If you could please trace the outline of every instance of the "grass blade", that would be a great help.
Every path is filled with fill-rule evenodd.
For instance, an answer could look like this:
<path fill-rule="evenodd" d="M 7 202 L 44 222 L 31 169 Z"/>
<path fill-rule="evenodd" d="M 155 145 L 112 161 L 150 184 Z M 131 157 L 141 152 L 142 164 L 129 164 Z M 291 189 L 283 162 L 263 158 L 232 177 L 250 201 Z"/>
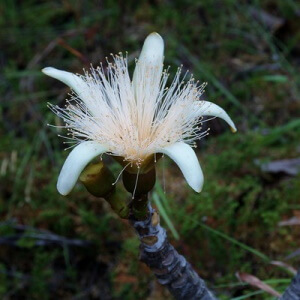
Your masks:
<path fill-rule="evenodd" d="M 221 232 L 206 225 L 202 223 L 199 223 L 199 227 L 200 226 L 206 230 L 214 234 L 227 240 L 233 244 L 238 246 L 243 249 L 259 257 L 266 262 L 270 262 L 271 260 L 269 257 L 257 250 L 240 242 L 233 238 Z"/>
<path fill-rule="evenodd" d="M 162 204 L 162 203 L 157 193 L 155 192 L 153 192 L 152 197 L 153 200 L 158 209 L 160 214 L 164 220 L 169 229 L 176 240 L 179 240 L 179 235 L 172 222 L 167 213 L 167 212 Z"/>

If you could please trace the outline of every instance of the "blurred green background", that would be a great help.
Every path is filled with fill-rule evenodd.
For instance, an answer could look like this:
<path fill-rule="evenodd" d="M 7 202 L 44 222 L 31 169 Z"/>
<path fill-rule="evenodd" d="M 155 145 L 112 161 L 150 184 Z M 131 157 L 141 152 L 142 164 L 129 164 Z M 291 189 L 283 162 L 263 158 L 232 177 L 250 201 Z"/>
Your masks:
<path fill-rule="evenodd" d="M 131 227 L 115 215 L 103 200 L 92 197 L 79 184 L 68 198 L 59 195 L 56 189 L 57 175 L 69 151 L 64 151 L 63 139 L 57 137 L 57 130 L 46 126 L 47 123 L 59 125 L 60 121 L 47 108 L 47 102 L 63 105 L 69 89 L 59 82 L 45 76 L 40 71 L 42 67 L 50 66 L 79 73 L 91 63 L 96 66 L 110 54 L 127 51 L 131 69 L 146 36 L 153 31 L 159 32 L 166 42 L 165 63 L 173 74 L 181 63 L 184 70 L 190 70 L 198 80 L 208 82 L 204 98 L 218 104 L 228 111 L 238 128 L 238 134 L 231 134 L 225 123 L 217 119 L 210 122 L 211 135 L 200 141 L 197 153 L 205 175 L 205 182 L 203 192 L 197 195 L 187 185 L 177 167 L 167 159 L 159 163 L 157 170 L 159 180 L 154 193 L 154 199 L 163 216 L 162 224 L 167 228 L 171 242 L 185 256 L 221 299 L 274 299 L 271 295 L 238 279 L 235 274 L 247 281 L 246 273 L 257 277 L 279 292 L 283 291 L 292 277 L 291 269 L 284 264 L 298 268 L 299 262 L 300 186 L 299 182 L 300 130 L 300 74 L 300 4 L 293 0 L 241 1 L 228 0 L 210 1 L 182 1 L 176 0 L 128 1 L 26 1 L 0 0 L 0 273 L 0 299 L 172 299 L 167 291 L 157 284 L 153 275 L 138 259 L 138 241 Z M 107 158 L 116 174 L 121 169 Z M 272 263 L 279 260 L 279 266 Z"/>

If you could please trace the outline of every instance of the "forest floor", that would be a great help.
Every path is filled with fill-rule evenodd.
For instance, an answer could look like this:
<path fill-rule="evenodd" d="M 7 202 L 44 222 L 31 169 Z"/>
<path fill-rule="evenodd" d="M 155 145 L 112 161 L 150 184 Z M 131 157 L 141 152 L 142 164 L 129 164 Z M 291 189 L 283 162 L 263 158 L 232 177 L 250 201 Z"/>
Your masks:
<path fill-rule="evenodd" d="M 198 195 L 188 187 L 177 167 L 166 158 L 157 164 L 158 180 L 153 193 L 153 204 L 160 208 L 163 225 L 167 228 L 170 241 L 192 264 L 220 299 L 273 299 L 272 293 L 283 291 L 299 266 L 300 244 L 300 186 L 299 182 L 300 132 L 300 42 L 300 5 L 292 0 L 244 1 L 136 1 L 131 0 L 123 1 L 13 1 L 5 0 L 0 2 L 0 172 L 0 299 L 134 299 L 172 299 L 167 291 L 157 284 L 153 275 L 138 259 L 138 240 L 128 223 L 118 218 L 103 199 L 92 197 L 79 184 L 68 198 L 60 196 L 56 189 L 57 176 L 68 153 L 56 129 L 47 127 L 47 123 L 59 125 L 61 121 L 47 108 L 47 102 L 63 106 L 70 90 L 61 83 L 43 75 L 40 70 L 47 66 L 80 73 L 91 64 L 96 65 L 111 53 L 127 52 L 131 71 L 144 39 L 150 33 L 157 30 L 166 42 L 165 64 L 173 75 L 182 63 L 184 71 L 189 69 L 197 80 L 208 82 L 204 98 L 225 108 L 237 125 L 238 133 L 232 134 L 224 122 L 216 119 L 204 124 L 211 128 L 210 135 L 198 143 L 197 154 L 205 176 L 204 190 Z M 108 157 L 103 157 L 116 173 L 122 169 Z M 251 275 L 261 279 L 257 287 Z"/>

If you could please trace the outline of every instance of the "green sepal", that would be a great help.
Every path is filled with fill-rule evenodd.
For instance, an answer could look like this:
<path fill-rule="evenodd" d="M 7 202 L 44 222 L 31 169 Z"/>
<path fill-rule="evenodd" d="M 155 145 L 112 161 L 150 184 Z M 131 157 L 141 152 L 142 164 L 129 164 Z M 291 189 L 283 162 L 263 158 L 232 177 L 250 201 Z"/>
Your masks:
<path fill-rule="evenodd" d="M 88 165 L 81 174 L 79 178 L 80 181 L 86 188 L 91 194 L 97 197 L 104 197 L 113 192 L 115 188 L 113 184 L 115 180 L 114 176 L 110 170 L 106 167 L 102 161 L 94 164 Z"/>

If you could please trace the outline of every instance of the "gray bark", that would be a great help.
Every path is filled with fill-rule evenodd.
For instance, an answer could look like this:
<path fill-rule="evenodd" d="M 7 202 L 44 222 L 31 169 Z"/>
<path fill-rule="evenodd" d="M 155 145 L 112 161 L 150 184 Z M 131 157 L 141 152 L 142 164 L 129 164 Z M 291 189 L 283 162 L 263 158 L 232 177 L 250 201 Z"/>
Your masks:
<path fill-rule="evenodd" d="M 167 237 L 166 230 L 160 226 L 158 215 L 148 201 L 148 214 L 146 219 L 142 220 L 137 220 L 131 213 L 128 219 L 135 229 L 140 239 L 140 260 L 146 264 L 154 273 L 159 283 L 167 287 L 171 294 L 178 300 L 218 300 L 207 287 L 203 279 L 195 272 L 190 264 L 183 256 L 179 254 L 173 246 L 168 242 Z M 278 300 L 300 300 L 300 269 L 292 281 L 283 294 Z"/>
<path fill-rule="evenodd" d="M 299 300 L 300 298 L 300 271 L 299 269 L 296 275 L 293 279 L 291 283 L 280 298 L 277 300 Z"/>
<path fill-rule="evenodd" d="M 167 287 L 175 299 L 196 300 L 216 300 L 215 296 L 208 289 L 203 279 L 201 279 L 184 257 L 177 252 L 167 239 L 166 230 L 160 226 L 158 215 L 149 203 L 149 213 L 147 219 L 143 220 L 136 220 L 132 215 L 129 219 L 136 231 L 141 241 L 140 250 L 140 260 L 146 264 L 154 273 L 159 283 Z"/>

